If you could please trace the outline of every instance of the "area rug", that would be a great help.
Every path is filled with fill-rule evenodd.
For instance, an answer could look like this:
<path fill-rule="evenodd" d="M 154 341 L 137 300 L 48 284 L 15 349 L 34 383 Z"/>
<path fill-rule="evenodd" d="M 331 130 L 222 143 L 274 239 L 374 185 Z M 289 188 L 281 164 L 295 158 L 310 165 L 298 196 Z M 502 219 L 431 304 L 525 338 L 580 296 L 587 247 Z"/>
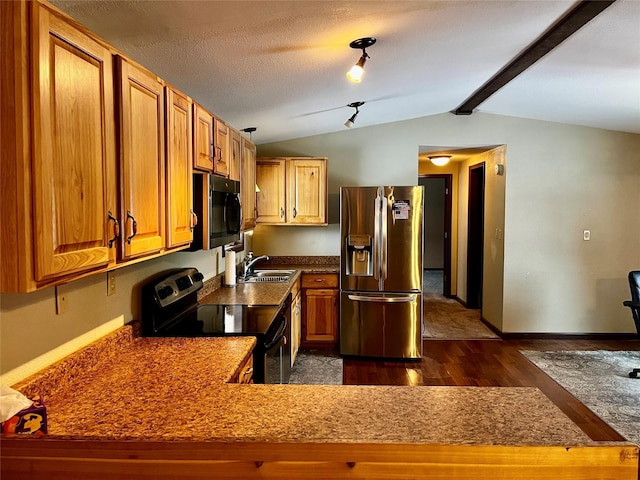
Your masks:
<path fill-rule="evenodd" d="M 291 384 L 342 385 L 343 381 L 343 361 L 339 354 L 331 352 L 326 352 L 318 350 L 299 351 L 293 366 L 289 382 Z"/>
<path fill-rule="evenodd" d="M 629 378 L 628 374 L 632 369 L 640 367 L 640 351 L 520 351 L 523 355 L 579 400 L 605 422 L 630 441 L 640 445 L 640 379 Z"/>
<path fill-rule="evenodd" d="M 458 301 L 436 294 L 423 293 L 424 321 L 423 338 L 448 339 L 495 339 L 500 338 L 488 328 L 480 319 L 480 311 L 463 307 Z"/>

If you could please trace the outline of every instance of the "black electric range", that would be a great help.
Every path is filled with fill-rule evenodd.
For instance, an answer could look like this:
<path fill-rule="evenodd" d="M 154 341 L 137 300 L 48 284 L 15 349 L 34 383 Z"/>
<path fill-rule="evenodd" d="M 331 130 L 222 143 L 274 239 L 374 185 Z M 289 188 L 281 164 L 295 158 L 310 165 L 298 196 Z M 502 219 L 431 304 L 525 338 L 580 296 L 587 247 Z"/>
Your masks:
<path fill-rule="evenodd" d="M 166 271 L 150 280 L 142 287 L 142 336 L 165 337 L 247 336 L 256 336 L 257 342 L 254 352 L 254 383 L 287 383 L 290 372 L 290 345 L 288 341 L 291 332 L 290 319 L 290 298 L 280 306 L 223 305 L 213 304 L 198 304 L 197 293 L 203 286 L 203 276 L 195 267 Z"/>

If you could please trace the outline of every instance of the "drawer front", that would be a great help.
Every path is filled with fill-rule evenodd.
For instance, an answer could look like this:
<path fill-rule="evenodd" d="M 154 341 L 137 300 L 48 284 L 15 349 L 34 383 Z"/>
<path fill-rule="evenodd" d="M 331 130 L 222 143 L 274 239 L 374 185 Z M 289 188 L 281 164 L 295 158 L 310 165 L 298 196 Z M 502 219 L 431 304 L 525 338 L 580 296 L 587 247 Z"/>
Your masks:
<path fill-rule="evenodd" d="M 302 274 L 302 288 L 338 288 L 338 274 Z"/>

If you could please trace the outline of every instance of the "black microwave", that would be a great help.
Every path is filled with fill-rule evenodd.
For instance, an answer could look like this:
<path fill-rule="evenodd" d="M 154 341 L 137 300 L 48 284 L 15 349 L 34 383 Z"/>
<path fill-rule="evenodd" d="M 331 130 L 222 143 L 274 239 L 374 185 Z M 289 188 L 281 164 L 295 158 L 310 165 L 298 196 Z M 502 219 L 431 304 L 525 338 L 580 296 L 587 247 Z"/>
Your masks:
<path fill-rule="evenodd" d="M 191 246 L 191 250 L 209 249 L 239 241 L 242 216 L 240 197 L 240 182 L 233 180 L 213 175 L 194 174 L 194 210 L 198 217 L 198 222 L 194 230 L 194 239 Z"/>

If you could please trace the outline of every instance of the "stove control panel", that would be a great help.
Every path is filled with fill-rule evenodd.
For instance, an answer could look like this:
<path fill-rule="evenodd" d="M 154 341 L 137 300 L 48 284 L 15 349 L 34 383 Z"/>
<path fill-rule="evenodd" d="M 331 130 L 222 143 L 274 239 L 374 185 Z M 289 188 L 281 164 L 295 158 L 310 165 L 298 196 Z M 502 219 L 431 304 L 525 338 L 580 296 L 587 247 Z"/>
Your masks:
<path fill-rule="evenodd" d="M 203 285 L 203 275 L 196 268 L 187 268 L 170 274 L 162 278 L 155 284 L 153 288 L 157 303 L 163 308 L 201 289 Z"/>

